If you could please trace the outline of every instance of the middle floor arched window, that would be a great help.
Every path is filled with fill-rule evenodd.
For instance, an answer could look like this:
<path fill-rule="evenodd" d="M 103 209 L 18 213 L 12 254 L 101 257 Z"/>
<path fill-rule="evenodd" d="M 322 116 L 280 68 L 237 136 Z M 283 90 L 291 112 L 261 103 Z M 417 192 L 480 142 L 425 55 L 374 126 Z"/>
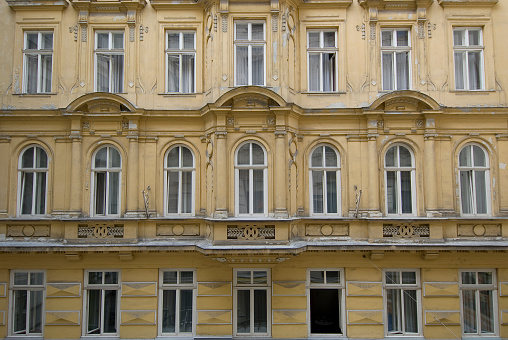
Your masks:
<path fill-rule="evenodd" d="M 92 213 L 97 216 L 119 215 L 120 211 L 121 176 L 122 162 L 120 153 L 112 146 L 106 146 L 99 149 L 95 154 L 92 161 L 92 179 L 93 183 L 92 204 Z"/>
<path fill-rule="evenodd" d="M 385 156 L 385 161 L 386 211 L 387 215 L 414 215 L 416 211 L 415 165 L 414 157 L 410 149 L 403 145 L 396 145 L 389 148 Z"/>
<path fill-rule="evenodd" d="M 340 213 L 340 159 L 339 155 L 332 147 L 325 145 L 320 145 L 314 149 L 311 155 L 310 164 L 310 208 L 311 214 L 318 215 L 336 214 Z"/>
<path fill-rule="evenodd" d="M 245 142 L 237 150 L 235 156 L 235 209 L 236 215 L 267 215 L 267 159 L 265 150 L 261 145 L 255 142 Z"/>
<path fill-rule="evenodd" d="M 166 202 L 166 214 L 193 214 L 194 210 L 195 166 L 194 156 L 190 149 L 185 146 L 180 145 L 170 149 L 167 154 L 164 162 Z"/>

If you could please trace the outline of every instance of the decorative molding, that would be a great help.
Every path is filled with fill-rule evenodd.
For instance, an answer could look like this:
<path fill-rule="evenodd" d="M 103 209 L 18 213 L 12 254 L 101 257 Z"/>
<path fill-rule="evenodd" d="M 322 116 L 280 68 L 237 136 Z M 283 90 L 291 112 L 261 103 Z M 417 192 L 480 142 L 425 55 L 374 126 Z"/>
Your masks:
<path fill-rule="evenodd" d="M 459 297 L 459 284 L 456 282 L 425 282 L 423 285 L 423 295 L 426 297 Z"/>
<path fill-rule="evenodd" d="M 50 237 L 50 229 L 51 229 L 49 224 L 39 225 L 33 225 L 7 225 L 7 232 L 6 236 L 9 237 Z"/>
<path fill-rule="evenodd" d="M 7 291 L 7 287 L 6 283 L 0 283 L 0 298 L 5 298 L 6 296 Z"/>
<path fill-rule="evenodd" d="M 347 281 L 346 284 L 346 295 L 349 296 L 377 297 L 381 297 L 383 295 L 382 282 L 375 282 L 353 281 Z"/>
<path fill-rule="evenodd" d="M 357 25 L 356 26 L 357 31 L 361 31 L 362 35 L 362 40 L 365 40 L 366 38 L 365 24 L 364 22 L 361 26 Z"/>
<path fill-rule="evenodd" d="M 212 259 L 222 263 L 235 264 L 243 264 L 241 265 L 250 264 L 275 264 L 284 262 L 290 259 L 289 257 L 268 256 L 260 255 L 255 256 L 251 256 L 237 257 L 238 256 L 232 257 L 213 257 Z"/>
<path fill-rule="evenodd" d="M 353 324 L 362 325 L 375 324 L 375 325 L 379 324 L 383 324 L 383 310 L 347 310 L 347 324 L 350 325 L 355 325 Z"/>
<path fill-rule="evenodd" d="M 95 225 L 78 225 L 78 232 L 77 234 L 78 238 L 94 238 L 98 239 L 111 238 L 124 238 L 124 226 L 121 224 L 97 224 Z"/>
<path fill-rule="evenodd" d="M 307 310 L 298 310 L 294 309 L 288 310 L 282 310 L 272 309 L 272 316 L 273 324 L 277 324 L 292 325 L 290 324 L 299 325 L 305 325 L 307 318 Z"/>
<path fill-rule="evenodd" d="M 457 235 L 460 237 L 501 237 L 501 224 L 457 224 Z"/>
<path fill-rule="evenodd" d="M 122 282 L 122 287 L 121 291 L 122 293 L 122 297 L 142 297 L 157 296 L 157 282 Z"/>
<path fill-rule="evenodd" d="M 6 325 L 5 318 L 5 311 L 0 311 L 0 324 L 1 326 L 5 326 Z"/>
<path fill-rule="evenodd" d="M 231 282 L 198 282 L 198 296 L 232 296 L 232 289 Z"/>
<path fill-rule="evenodd" d="M 226 13 L 222 13 L 221 15 L 222 21 L 221 19 L 222 25 L 222 32 L 225 33 L 227 32 L 228 28 L 228 14 Z"/>
<path fill-rule="evenodd" d="M 70 297 L 68 298 L 75 297 L 81 297 L 81 283 L 77 282 L 71 282 L 69 283 L 47 283 L 46 288 L 46 298 L 59 298 L 66 297 L 64 298 Z"/>
<path fill-rule="evenodd" d="M 508 296 L 508 282 L 499 282 L 499 295 L 502 296 Z"/>
<path fill-rule="evenodd" d="M 200 228 L 199 224 L 157 224 L 157 228 L 156 235 L 159 236 L 200 236 Z"/>
<path fill-rule="evenodd" d="M 386 238 L 391 237 L 414 238 L 426 238 L 430 237 L 430 228 L 428 224 L 402 223 L 398 225 L 390 224 L 383 224 L 383 237 Z"/>
<path fill-rule="evenodd" d="M 197 325 L 219 325 L 221 324 L 226 325 L 232 325 L 232 310 L 197 310 Z"/>
<path fill-rule="evenodd" d="M 445 7 L 449 6 L 464 7 L 491 7 L 497 4 L 499 0 L 438 0 L 438 2 L 441 6 Z"/>
<path fill-rule="evenodd" d="M 446 325 L 444 326 L 455 325 L 460 325 L 460 311 L 433 311 L 425 310 L 424 315 L 425 313 L 425 325 L 430 326 L 436 325 L 437 326 L 441 326 Z"/>
<path fill-rule="evenodd" d="M 349 236 L 349 224 L 307 224 L 305 227 L 305 236 L 315 236 L 319 237 L 326 236 Z"/>
<path fill-rule="evenodd" d="M 156 310 L 121 310 L 120 313 L 121 325 L 152 325 L 156 324 Z"/>
<path fill-rule="evenodd" d="M 255 240 L 263 240 L 268 239 L 275 240 L 275 226 L 273 225 L 257 226 L 259 225 L 248 225 L 241 227 L 234 225 L 227 225 L 227 239 Z"/>
<path fill-rule="evenodd" d="M 508 325 L 508 310 L 502 310 L 501 313 L 501 324 L 504 325 Z"/>
<path fill-rule="evenodd" d="M 302 297 L 306 296 L 306 281 L 272 281 L 272 296 L 302 296 Z"/>
<path fill-rule="evenodd" d="M 80 311 L 45 311 L 45 325 L 80 325 L 80 321 L 81 319 L 80 315 Z"/>

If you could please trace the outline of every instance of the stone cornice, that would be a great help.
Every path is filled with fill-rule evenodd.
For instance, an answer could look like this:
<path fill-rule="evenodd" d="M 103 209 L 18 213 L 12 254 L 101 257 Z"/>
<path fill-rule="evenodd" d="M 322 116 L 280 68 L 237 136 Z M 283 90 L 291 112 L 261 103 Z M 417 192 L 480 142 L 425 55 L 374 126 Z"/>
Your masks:
<path fill-rule="evenodd" d="M 438 0 L 438 2 L 441 6 L 446 7 L 453 7 L 451 6 L 458 7 L 491 7 L 498 3 L 500 1 L 498 0 Z"/>
<path fill-rule="evenodd" d="M 62 10 L 68 7 L 69 3 L 65 0 L 6 0 L 11 9 L 16 10 Z"/>

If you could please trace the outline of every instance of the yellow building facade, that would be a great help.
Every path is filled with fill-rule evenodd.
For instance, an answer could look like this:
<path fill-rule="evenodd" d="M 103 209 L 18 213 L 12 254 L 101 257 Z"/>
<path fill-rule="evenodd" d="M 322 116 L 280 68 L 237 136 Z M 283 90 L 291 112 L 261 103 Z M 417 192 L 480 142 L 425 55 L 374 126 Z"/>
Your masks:
<path fill-rule="evenodd" d="M 0 68 L 0 338 L 61 339 L 229 339 L 233 338 L 312 339 L 508 339 L 508 109 L 505 89 L 508 85 L 508 50 L 504 35 L 508 28 L 508 3 L 504 0 L 85 0 L 0 0 L 1 57 Z"/>

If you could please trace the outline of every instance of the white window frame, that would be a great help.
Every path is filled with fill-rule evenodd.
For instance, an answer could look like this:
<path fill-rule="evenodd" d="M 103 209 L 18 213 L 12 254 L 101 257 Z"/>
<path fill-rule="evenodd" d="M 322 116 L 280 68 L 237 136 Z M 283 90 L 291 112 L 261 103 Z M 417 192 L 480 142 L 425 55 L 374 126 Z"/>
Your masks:
<path fill-rule="evenodd" d="M 383 299 L 384 313 L 385 333 L 387 337 L 412 336 L 417 336 L 422 335 L 422 307 L 421 292 L 420 269 L 412 269 L 388 268 L 383 270 Z M 388 316 L 388 296 L 387 290 L 394 290 L 392 289 L 400 290 L 400 302 L 401 310 L 399 311 L 399 322 L 401 325 L 402 330 L 400 331 L 390 332 L 388 328 L 389 323 Z M 407 290 L 416 290 L 416 300 L 417 306 L 416 308 L 417 312 L 416 319 L 418 330 L 418 332 L 408 332 L 404 331 L 406 314 L 404 310 L 404 299 L 410 297 L 402 293 Z M 416 277 L 416 284 L 402 284 L 402 272 L 414 272 Z M 399 272 L 400 283 L 391 283 L 386 280 L 387 272 Z"/>
<path fill-rule="evenodd" d="M 159 269 L 159 297 L 158 295 L 159 303 L 158 328 L 158 336 L 194 336 L 196 331 L 196 304 L 197 288 L 196 269 L 184 269 L 180 268 L 178 269 Z M 180 332 L 180 296 L 179 294 L 181 290 L 192 290 L 192 332 Z M 164 308 L 163 301 L 163 292 L 169 290 L 176 291 L 175 296 L 175 312 L 175 333 L 164 332 L 163 327 Z M 177 283 L 174 284 L 164 283 L 164 272 L 177 272 Z M 181 283 L 181 272 L 193 272 L 193 283 Z"/>
<path fill-rule="evenodd" d="M 308 90 L 310 92 L 325 92 L 329 93 L 338 92 L 338 38 L 337 29 L 307 29 L 307 68 Z M 325 54 L 334 54 L 334 68 L 331 73 L 331 90 L 324 90 L 324 79 L 323 56 Z M 310 74 L 311 74 L 310 65 L 310 54 L 319 54 L 319 58 L 320 62 L 319 67 L 319 89 L 311 89 Z M 324 47 L 324 33 L 331 33 L 334 33 L 334 47 Z M 310 39 L 309 35 L 312 33 L 320 33 L 319 47 L 310 47 Z"/>
<path fill-rule="evenodd" d="M 410 28 L 382 28 L 380 36 L 381 56 L 381 83 L 382 91 L 387 91 L 412 90 L 412 56 L 411 58 L 412 46 L 411 42 L 412 37 Z M 399 84 L 397 82 L 397 76 L 399 72 L 397 69 L 396 54 L 398 53 L 402 53 L 404 52 L 408 52 L 408 84 L 407 88 L 399 88 Z M 383 54 L 392 54 L 393 70 L 391 76 L 393 80 L 393 89 L 387 88 L 384 83 L 384 75 L 386 71 L 383 65 Z M 397 31 L 404 31 L 408 32 L 408 46 L 397 46 Z M 383 32 L 392 32 L 392 46 L 383 46 L 382 38 L 383 36 Z"/>
<path fill-rule="evenodd" d="M 339 152 L 332 146 L 328 144 L 320 144 L 314 148 L 310 154 L 309 161 L 309 198 L 310 214 L 313 216 L 324 216 L 328 215 L 339 216 L 341 215 L 341 166 L 341 160 Z M 316 213 L 314 207 L 313 171 L 323 172 L 323 213 Z M 328 213 L 328 197 L 327 172 L 336 172 L 336 188 L 337 212 Z M 332 167 L 325 164 L 325 148 L 330 148 L 335 152 L 337 159 L 337 166 Z M 320 148 L 322 148 L 323 156 L 323 166 L 312 166 L 312 158 L 315 151 Z"/>
<path fill-rule="evenodd" d="M 234 64 L 235 86 L 248 86 L 252 85 L 261 86 L 266 86 L 267 79 L 266 72 L 266 37 L 267 33 L 266 28 L 266 20 L 234 20 L 234 56 L 235 60 Z M 253 84 L 253 69 L 252 65 L 253 61 L 252 48 L 254 46 L 263 46 L 263 84 Z M 237 64 L 238 60 L 237 55 L 237 46 L 248 46 L 248 60 L 247 83 L 243 84 L 239 83 L 239 80 L 237 76 Z M 263 23 L 263 40 L 252 40 L 252 23 L 258 24 Z M 248 40 L 241 40 L 237 39 L 237 24 L 248 24 Z"/>
<path fill-rule="evenodd" d="M 94 152 L 92 156 L 91 169 L 91 199 L 90 216 L 120 216 L 122 208 L 122 204 L 121 200 L 122 196 L 122 170 L 123 162 L 122 155 L 119 150 L 115 146 L 111 145 L 105 145 L 100 147 Z M 106 173 L 105 186 L 105 199 L 104 203 L 105 207 L 105 214 L 96 213 L 96 189 L 96 173 L 100 172 Z M 119 212 L 114 214 L 109 212 L 109 196 L 110 191 L 109 182 L 110 173 L 118 173 L 118 211 Z M 107 155 L 107 163 L 106 167 L 95 167 L 95 158 L 98 152 L 104 148 L 108 148 Z M 120 158 L 120 167 L 109 167 L 110 153 L 110 149 L 114 149 L 119 154 Z"/>
<path fill-rule="evenodd" d="M 345 293 L 346 295 L 345 285 L 344 268 L 307 268 L 307 308 L 308 312 L 307 315 L 308 333 L 309 337 L 329 338 L 335 338 L 339 336 L 343 337 L 346 336 L 346 318 Z M 339 290 L 339 324 L 342 331 L 341 333 L 312 333 L 311 327 L 312 319 L 311 310 L 310 291 L 313 289 L 320 289 Z M 325 278 L 324 283 L 311 283 L 311 271 L 321 271 L 325 273 L 324 278 Z M 339 273 L 339 283 L 328 283 L 326 277 L 327 277 L 326 272 L 331 272 L 333 271 Z"/>
<path fill-rule="evenodd" d="M 233 306 L 235 307 L 233 313 L 233 334 L 237 337 L 267 337 L 271 336 L 271 270 L 268 268 L 235 268 L 233 271 L 233 282 L 234 286 L 233 291 Z M 267 333 L 260 333 L 254 332 L 254 294 L 252 293 L 256 290 L 266 290 L 267 320 Z M 238 333 L 237 326 L 238 316 L 237 314 L 238 298 L 237 294 L 239 290 L 250 290 L 250 329 L 253 330 L 249 333 Z M 238 283 L 237 276 L 240 271 L 251 271 L 251 284 Z M 253 273 L 258 271 L 264 271 L 267 275 L 267 279 L 265 284 L 255 283 L 253 281 Z"/>
<path fill-rule="evenodd" d="M 461 315 L 462 335 L 465 337 L 492 337 L 497 335 L 499 331 L 498 320 L 498 297 L 496 273 L 496 269 L 460 269 L 459 272 L 460 292 L 461 310 Z M 477 310 L 476 321 L 477 333 L 465 333 L 465 324 L 464 319 L 465 315 L 464 304 L 464 299 L 463 292 L 466 290 L 475 291 L 475 300 L 476 306 L 479 310 L 481 304 L 479 293 L 481 291 L 492 291 L 493 302 L 492 307 L 493 322 L 494 332 L 482 333 L 481 328 L 481 318 L 478 318 L 478 312 Z M 492 284 L 478 284 L 478 273 L 482 272 L 487 272 L 492 274 Z M 475 273 L 476 279 L 476 284 L 469 284 L 463 283 L 463 279 L 462 274 L 466 272 Z"/>
<path fill-rule="evenodd" d="M 47 209 L 48 177 L 49 167 L 49 156 L 47 151 L 39 145 L 30 145 L 22 150 L 19 156 L 18 163 L 18 216 L 42 216 L 46 215 Z M 23 213 L 24 187 L 27 183 L 24 177 L 26 173 L 30 173 L 34 174 L 32 181 L 32 206 L 29 214 Z M 45 173 L 45 186 L 43 195 L 44 203 L 43 213 L 36 213 L 36 201 L 35 197 L 38 190 L 38 183 L 35 174 L 39 173 Z M 25 153 L 29 151 L 32 147 L 34 150 L 33 167 L 29 168 L 22 165 L 22 159 Z M 46 155 L 46 167 L 36 167 L 37 149 L 41 149 Z"/>
<path fill-rule="evenodd" d="M 480 91 L 485 90 L 485 77 L 484 52 L 483 31 L 482 27 L 454 27 L 452 32 L 453 50 L 454 77 L 455 87 L 455 91 Z M 479 73 L 480 87 L 472 89 L 470 87 L 469 80 L 470 76 L 469 69 L 469 60 L 468 55 L 473 52 L 480 52 L 480 68 Z M 463 62 L 463 69 L 462 69 L 464 81 L 464 88 L 459 88 L 457 80 L 456 58 L 454 54 L 458 52 L 466 53 Z M 479 31 L 480 45 L 470 45 L 469 40 L 469 31 Z M 464 45 L 455 45 L 455 40 L 454 36 L 456 31 L 464 31 Z"/>
<path fill-rule="evenodd" d="M 39 31 L 27 31 L 24 32 L 23 67 L 23 93 L 35 94 L 44 93 L 52 93 L 52 87 L 53 69 L 54 71 L 53 63 L 54 59 L 53 55 L 55 39 L 53 30 Z M 43 81 L 44 74 L 42 56 L 51 56 L 51 75 L 49 81 L 49 88 L 45 88 Z M 29 78 L 28 69 L 28 55 L 37 55 L 37 75 L 35 80 Z M 28 49 L 28 42 L 27 35 L 37 33 L 38 37 L 37 49 Z M 42 42 L 43 34 L 52 34 L 52 44 L 51 49 L 42 49 Z M 36 91 L 27 92 L 29 88 L 28 83 L 34 81 L 36 82 Z"/>
<path fill-rule="evenodd" d="M 111 58 L 109 64 L 109 74 L 108 78 L 109 80 L 108 91 L 104 92 L 115 93 L 120 93 L 124 92 L 125 84 L 125 67 L 126 63 L 125 56 L 126 58 L 125 47 L 126 44 L 125 33 L 123 30 L 98 30 L 95 31 L 94 54 L 94 77 L 95 79 L 94 84 L 95 92 L 99 91 L 98 59 L 97 59 L 99 54 L 104 55 L 111 57 L 115 55 L 119 55 L 123 56 L 123 64 L 121 77 L 123 81 L 120 83 L 121 89 L 114 89 L 113 76 L 114 71 L 111 65 Z M 99 49 L 98 46 L 98 34 L 108 33 L 108 49 L 103 48 Z M 123 43 L 122 48 L 114 48 L 113 43 L 113 34 L 123 34 Z"/>
<path fill-rule="evenodd" d="M 258 216 L 262 217 L 267 216 L 268 210 L 268 177 L 267 154 L 265 147 L 261 143 L 251 140 L 239 144 L 235 152 L 235 216 Z M 264 165 L 252 165 L 252 146 L 250 146 L 250 165 L 238 165 L 238 152 L 245 144 L 256 144 L 262 148 L 264 155 Z M 263 201 L 264 209 L 263 213 L 254 213 L 254 201 L 253 174 L 253 170 L 263 170 Z M 239 189 L 240 183 L 239 170 L 249 170 L 249 213 L 240 213 L 239 206 L 240 208 Z"/>
<path fill-rule="evenodd" d="M 83 324 L 82 331 L 83 336 L 91 337 L 104 336 L 114 336 L 119 335 L 120 319 L 121 280 L 121 274 L 120 270 L 99 269 L 97 270 L 85 270 L 84 277 L 83 317 Z M 89 333 L 88 329 L 89 317 L 89 290 L 101 290 L 101 301 L 99 317 L 99 333 Z M 116 302 L 115 311 L 116 315 L 115 324 L 116 332 L 112 333 L 108 333 L 104 332 L 104 327 L 105 315 L 104 317 L 105 298 L 104 291 L 116 290 Z M 93 272 L 102 272 L 102 284 L 89 284 L 89 273 Z M 105 273 L 110 272 L 117 273 L 117 283 L 108 284 L 104 283 L 105 277 Z"/>
<path fill-rule="evenodd" d="M 9 318 L 10 322 L 8 323 L 9 327 L 8 335 L 9 334 L 14 337 L 43 337 L 45 322 L 45 310 L 46 288 L 46 272 L 43 270 L 12 270 L 10 274 L 10 291 L 9 298 L 10 314 Z M 16 332 L 14 328 L 15 326 L 15 318 L 16 314 L 15 311 L 16 307 L 15 298 L 15 291 L 27 291 L 27 303 L 25 317 L 25 333 Z M 28 292 L 42 292 L 42 299 L 40 323 L 41 332 L 31 332 L 28 330 L 32 313 L 29 307 L 31 303 L 32 295 Z M 15 274 L 27 273 L 27 284 L 15 284 Z M 42 274 L 42 284 L 30 284 L 32 274 Z"/>
<path fill-rule="evenodd" d="M 385 187 L 385 211 L 387 216 L 415 216 L 417 213 L 416 194 L 416 176 L 415 157 L 412 148 L 405 144 L 397 143 L 387 148 L 383 158 Z M 402 213 L 402 190 L 401 186 L 402 182 L 401 177 L 401 172 L 407 172 L 410 171 L 411 187 L 411 213 Z M 389 213 L 388 200 L 388 172 L 395 172 L 396 179 L 396 187 L 395 191 L 397 196 L 396 199 L 396 213 Z M 405 148 L 411 155 L 411 167 L 404 166 L 400 166 L 400 149 L 401 147 Z M 398 162 L 398 166 L 386 166 L 386 158 L 389 150 L 395 147 L 397 148 L 395 160 Z"/>
<path fill-rule="evenodd" d="M 195 212 L 195 194 L 196 160 L 193 152 L 191 148 L 182 144 L 181 144 L 170 147 L 164 156 L 164 186 L 165 190 L 164 201 L 164 207 L 165 215 L 170 216 L 194 216 Z M 170 213 L 168 208 L 169 200 L 169 182 L 168 178 L 171 172 L 177 172 L 179 177 L 178 200 L 177 205 L 178 213 Z M 192 188 L 190 213 L 182 212 L 183 195 L 182 184 L 182 176 L 183 172 L 192 172 Z M 173 149 L 178 149 L 179 161 L 179 167 L 168 167 L 168 160 L 169 154 Z M 188 149 L 192 155 L 192 159 L 193 163 L 192 167 L 183 167 L 182 148 Z"/>
<path fill-rule="evenodd" d="M 184 30 L 180 31 L 174 30 L 166 30 L 165 39 L 166 48 L 165 52 L 166 56 L 166 93 L 196 93 L 196 32 L 191 30 Z M 193 62 L 192 85 L 188 92 L 183 87 L 183 73 L 182 59 L 184 55 L 189 55 L 193 56 L 194 64 Z M 169 62 L 169 56 L 179 56 L 179 74 L 178 91 L 170 91 Z M 175 34 L 179 34 L 179 49 L 170 49 L 168 45 L 169 45 L 169 34 Z M 193 49 L 185 48 L 184 43 L 184 34 L 193 34 Z"/>
<path fill-rule="evenodd" d="M 491 202 L 490 179 L 490 163 L 489 154 L 484 147 L 476 143 L 471 143 L 462 147 L 458 155 L 458 177 L 461 215 L 466 216 L 489 216 L 491 213 Z M 471 172 L 471 183 L 470 192 L 472 201 L 470 202 L 473 213 L 469 214 L 463 212 L 463 195 L 461 187 L 461 180 L 460 178 L 461 172 Z M 486 213 L 478 213 L 478 206 L 476 200 L 477 193 L 476 178 L 476 171 L 485 171 L 485 185 Z M 474 155 L 473 151 L 474 147 L 479 147 L 485 156 L 486 163 L 486 167 L 474 166 Z M 461 166 L 460 161 L 460 154 L 468 147 L 470 147 L 471 153 L 472 166 Z"/>

